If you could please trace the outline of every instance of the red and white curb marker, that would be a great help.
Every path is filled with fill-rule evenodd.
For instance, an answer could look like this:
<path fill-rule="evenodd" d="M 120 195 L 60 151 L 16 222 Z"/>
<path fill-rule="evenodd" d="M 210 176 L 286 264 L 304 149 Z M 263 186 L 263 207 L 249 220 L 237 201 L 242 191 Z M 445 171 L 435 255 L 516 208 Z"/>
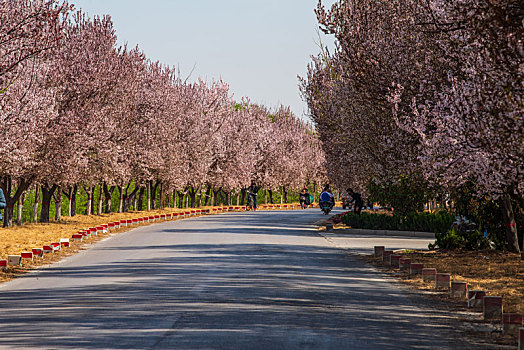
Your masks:
<path fill-rule="evenodd" d="M 6 270 L 8 266 L 8 260 L 0 260 L 0 270 Z"/>
<path fill-rule="evenodd" d="M 468 287 L 467 286 L 467 282 L 457 281 L 452 281 L 451 284 L 450 296 L 452 297 L 465 299 L 467 296 Z"/>
<path fill-rule="evenodd" d="M 436 268 L 423 268 L 422 271 L 422 278 L 424 282 L 435 282 L 436 280 L 437 271 Z"/>
<path fill-rule="evenodd" d="M 508 334 L 513 336 L 517 336 L 520 328 L 522 327 L 523 323 L 523 317 L 521 314 L 511 313 L 503 313 L 502 317 L 503 327 L 503 332 L 504 334 Z"/>
<path fill-rule="evenodd" d="M 451 286 L 451 278 L 450 274 L 442 273 L 438 273 L 436 274 L 435 287 L 437 289 L 444 289 L 449 290 Z"/>
<path fill-rule="evenodd" d="M 43 248 L 43 252 L 46 253 L 53 253 L 54 251 L 53 247 L 50 245 L 44 245 Z"/>
<path fill-rule="evenodd" d="M 82 241 L 84 236 L 82 233 L 77 233 L 79 234 L 73 234 L 72 237 L 72 241 Z"/>
<path fill-rule="evenodd" d="M 60 243 L 61 247 L 70 247 L 70 240 L 65 238 L 61 238 L 63 239 L 60 239 Z"/>
<path fill-rule="evenodd" d="M 383 261 L 386 265 L 390 265 L 390 257 L 393 253 L 393 251 L 389 251 L 385 250 L 383 253 L 382 257 Z"/>
<path fill-rule="evenodd" d="M 424 265 L 423 263 L 411 263 L 410 266 L 410 275 L 421 275 Z"/>
<path fill-rule="evenodd" d="M 483 300 L 483 310 L 484 320 L 493 320 L 499 322 L 502 320 L 503 307 L 502 296 L 484 296 L 482 300 Z"/>
<path fill-rule="evenodd" d="M 394 254 L 390 255 L 390 266 L 399 268 L 399 259 L 402 257 L 399 255 Z"/>
<path fill-rule="evenodd" d="M 8 258 L 8 265 L 11 266 L 21 266 L 21 256 L 19 255 L 9 255 Z"/>
<path fill-rule="evenodd" d="M 374 246 L 374 256 L 378 258 L 378 257 L 382 257 L 385 250 L 385 247 L 383 246 Z"/>
<path fill-rule="evenodd" d="M 400 271 L 409 271 L 411 263 L 411 258 L 400 258 L 399 261 L 399 267 Z"/>
<path fill-rule="evenodd" d="M 484 290 L 469 290 L 468 293 L 468 308 L 473 308 L 478 307 L 476 308 L 482 307 L 482 301 L 486 293 Z"/>
<path fill-rule="evenodd" d="M 34 257 L 43 257 L 43 255 L 44 253 L 42 248 L 32 248 L 32 252 Z"/>
<path fill-rule="evenodd" d="M 22 252 L 20 255 L 22 260 L 24 259 L 33 261 L 33 253 L 31 252 Z"/>
<path fill-rule="evenodd" d="M 54 251 L 60 250 L 61 245 L 60 244 L 59 242 L 54 242 L 56 243 L 51 243 L 51 247 L 52 246 Z"/>

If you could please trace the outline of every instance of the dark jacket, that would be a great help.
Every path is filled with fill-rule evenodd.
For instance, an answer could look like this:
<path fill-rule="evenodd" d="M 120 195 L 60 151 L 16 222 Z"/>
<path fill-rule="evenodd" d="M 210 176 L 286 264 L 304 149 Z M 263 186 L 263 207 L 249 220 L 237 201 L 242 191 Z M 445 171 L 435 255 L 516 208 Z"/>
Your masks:
<path fill-rule="evenodd" d="M 1 188 L 0 190 L 0 209 L 4 209 L 6 206 L 6 202 L 4 194 Z M 0 220 L 4 219 L 3 218 L 0 211 Z"/>
<path fill-rule="evenodd" d="M 254 185 L 250 185 L 247 190 L 253 194 L 257 194 L 260 188 L 259 186 Z"/>
<path fill-rule="evenodd" d="M 362 207 L 363 205 L 363 200 L 360 193 L 353 193 L 351 196 L 353 200 L 354 201 L 356 206 L 358 206 Z"/>

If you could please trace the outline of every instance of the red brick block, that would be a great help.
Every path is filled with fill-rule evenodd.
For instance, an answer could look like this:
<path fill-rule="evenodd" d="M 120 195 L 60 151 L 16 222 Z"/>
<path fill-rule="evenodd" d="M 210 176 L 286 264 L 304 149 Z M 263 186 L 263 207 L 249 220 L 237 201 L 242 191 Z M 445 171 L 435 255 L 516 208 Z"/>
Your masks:
<path fill-rule="evenodd" d="M 421 275 L 424 265 L 423 263 L 411 263 L 410 266 L 410 275 Z"/>
<path fill-rule="evenodd" d="M 383 262 L 387 265 L 391 264 L 390 263 L 390 257 L 393 253 L 393 251 L 384 251 L 382 256 Z"/>
<path fill-rule="evenodd" d="M 32 252 L 34 257 L 43 257 L 43 255 L 44 253 L 42 248 L 32 248 Z"/>
<path fill-rule="evenodd" d="M 21 255 L 21 259 L 24 259 L 33 260 L 33 253 L 31 252 L 22 252 Z"/>
<path fill-rule="evenodd" d="M 374 246 L 374 256 L 378 258 L 378 257 L 382 257 L 383 254 L 385 250 L 385 247 L 383 246 Z"/>
<path fill-rule="evenodd" d="M 521 314 L 509 313 L 503 313 L 502 318 L 503 326 L 503 330 L 504 334 L 507 334 L 513 336 L 517 336 L 520 328 L 522 327 L 523 321 L 523 317 Z"/>
<path fill-rule="evenodd" d="M 408 271 L 410 267 L 411 263 L 411 258 L 400 258 L 399 261 L 399 269 L 402 271 Z"/>
<path fill-rule="evenodd" d="M 502 321 L 503 307 L 503 302 L 502 297 L 498 296 L 484 296 L 482 300 L 483 300 L 483 312 L 485 320 L 491 320 L 500 322 Z"/>
<path fill-rule="evenodd" d="M 390 255 L 390 266 L 395 267 L 399 267 L 399 259 L 402 257 L 399 255 L 394 254 Z"/>
<path fill-rule="evenodd" d="M 451 284 L 451 288 L 450 293 L 451 297 L 462 298 L 464 298 L 463 299 L 467 297 L 467 282 L 456 281 L 452 281 Z"/>
<path fill-rule="evenodd" d="M 0 270 L 6 270 L 8 265 L 8 260 L 0 260 Z"/>
<path fill-rule="evenodd" d="M 449 290 L 451 286 L 451 278 L 450 274 L 441 273 L 437 273 L 436 275 L 435 284 L 435 288 L 438 289 L 445 289 Z"/>

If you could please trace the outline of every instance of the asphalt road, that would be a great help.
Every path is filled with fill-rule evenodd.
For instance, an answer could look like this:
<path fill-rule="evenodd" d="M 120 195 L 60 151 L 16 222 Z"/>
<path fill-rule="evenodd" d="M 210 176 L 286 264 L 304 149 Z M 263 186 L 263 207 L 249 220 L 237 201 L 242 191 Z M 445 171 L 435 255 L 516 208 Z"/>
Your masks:
<path fill-rule="evenodd" d="M 91 248 L 44 269 L 0 286 L 0 348 L 14 348 L 186 349 L 437 349 L 467 348 L 449 315 L 432 310 L 421 297 L 412 296 L 404 289 L 316 232 L 313 223 L 324 216 L 317 210 L 232 213 L 163 223 L 139 228 L 100 242 Z M 428 245 L 424 240 L 410 239 L 411 245 Z M 374 236 L 369 242 L 370 248 L 380 240 Z"/>

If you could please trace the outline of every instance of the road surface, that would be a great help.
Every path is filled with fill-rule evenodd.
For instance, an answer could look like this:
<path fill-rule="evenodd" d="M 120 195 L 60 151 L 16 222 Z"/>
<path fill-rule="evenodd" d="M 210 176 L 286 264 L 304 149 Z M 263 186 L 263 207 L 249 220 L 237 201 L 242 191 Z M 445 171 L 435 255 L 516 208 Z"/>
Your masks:
<path fill-rule="evenodd" d="M 320 211 L 311 209 L 302 211 L 283 211 L 232 213 L 162 223 L 137 228 L 98 243 L 89 249 L 42 270 L 0 285 L 0 348 L 21 349 L 25 348 L 178 349 L 436 349 L 468 348 L 460 339 L 453 320 L 447 314 L 431 310 L 420 297 L 415 297 L 376 270 L 319 235 L 312 224 L 324 217 Z M 426 240 L 408 239 L 406 248 L 427 247 Z M 380 238 L 374 237 L 369 239 L 369 248 L 378 243 Z M 365 237 L 360 237 L 359 244 L 363 250 Z"/>

